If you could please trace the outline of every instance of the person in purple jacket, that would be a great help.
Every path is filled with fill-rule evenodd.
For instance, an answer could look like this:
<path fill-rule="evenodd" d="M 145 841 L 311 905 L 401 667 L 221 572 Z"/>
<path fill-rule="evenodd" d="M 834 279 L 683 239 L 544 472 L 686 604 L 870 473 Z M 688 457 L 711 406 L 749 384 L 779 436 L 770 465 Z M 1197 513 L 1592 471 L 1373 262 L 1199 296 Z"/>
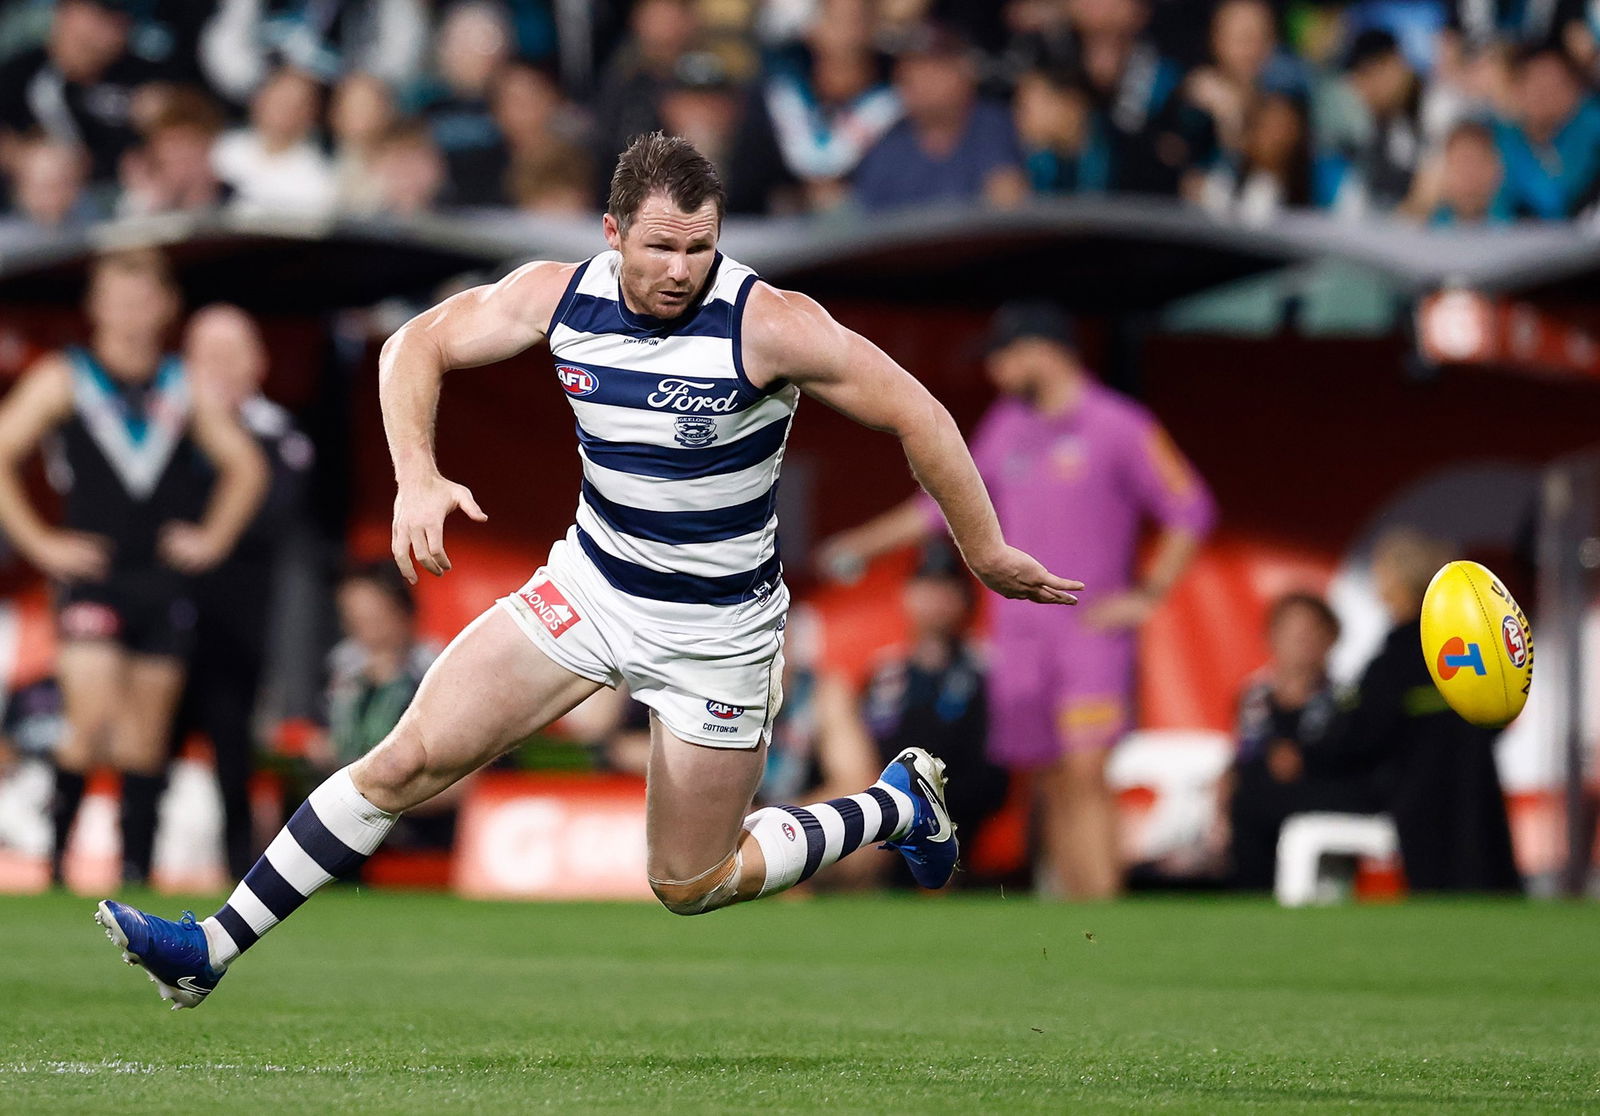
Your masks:
<path fill-rule="evenodd" d="M 1076 897 L 1108 897 L 1121 889 L 1114 800 L 1104 775 L 1111 746 L 1131 727 L 1136 635 L 1178 579 L 1215 521 L 1215 504 L 1202 480 L 1146 408 L 1099 383 L 1081 362 L 1072 325 L 1058 306 L 1041 302 L 1018 302 L 1002 307 L 994 321 L 987 360 L 988 374 L 1001 393 L 971 437 L 971 450 L 1007 536 L 1053 568 L 1071 568 L 1089 588 L 1082 611 L 1031 610 L 997 598 L 992 601 L 993 651 L 988 682 L 991 756 L 1008 768 L 1038 770 L 1040 835 L 1046 868 L 1040 879 L 1047 890 Z M 825 542 L 820 555 L 823 568 L 841 577 L 875 556 L 944 530 L 935 504 L 917 495 L 867 523 Z M 1143 571 L 1136 570 L 1136 547 L 1147 520 L 1160 528 L 1156 546 Z"/>

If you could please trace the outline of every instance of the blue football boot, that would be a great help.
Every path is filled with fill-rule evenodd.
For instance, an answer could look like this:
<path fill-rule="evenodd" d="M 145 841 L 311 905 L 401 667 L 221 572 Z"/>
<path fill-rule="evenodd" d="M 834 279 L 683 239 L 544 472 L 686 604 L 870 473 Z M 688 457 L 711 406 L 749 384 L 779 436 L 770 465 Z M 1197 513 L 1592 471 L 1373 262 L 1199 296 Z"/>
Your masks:
<path fill-rule="evenodd" d="M 175 922 L 154 916 L 116 901 L 106 900 L 98 904 L 94 920 L 104 928 L 108 938 L 122 950 L 122 958 L 128 965 L 141 965 L 160 991 L 162 999 L 171 1002 L 173 1010 L 198 1006 L 224 976 L 210 965 L 208 945 L 204 930 L 197 924 L 191 912 L 184 912 L 182 920 Z"/>
<path fill-rule="evenodd" d="M 959 843 L 945 801 L 945 763 L 921 748 L 907 748 L 885 768 L 879 780 L 905 793 L 914 804 L 913 822 L 906 836 L 880 846 L 898 850 L 905 858 L 916 883 L 924 888 L 939 889 L 948 882 L 955 869 L 959 855 Z"/>

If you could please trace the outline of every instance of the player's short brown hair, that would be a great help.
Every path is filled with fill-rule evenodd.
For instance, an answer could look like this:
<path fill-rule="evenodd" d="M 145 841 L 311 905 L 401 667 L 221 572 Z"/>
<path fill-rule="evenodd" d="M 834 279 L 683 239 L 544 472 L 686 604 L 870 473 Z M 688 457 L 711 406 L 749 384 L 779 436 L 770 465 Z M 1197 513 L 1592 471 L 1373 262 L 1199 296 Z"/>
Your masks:
<path fill-rule="evenodd" d="M 686 139 L 658 131 L 638 136 L 620 157 L 611 180 L 607 210 L 624 234 L 646 199 L 656 193 L 664 193 L 678 209 L 689 214 L 698 210 L 709 200 L 714 202 L 720 222 L 725 206 L 725 190 L 715 166 Z"/>

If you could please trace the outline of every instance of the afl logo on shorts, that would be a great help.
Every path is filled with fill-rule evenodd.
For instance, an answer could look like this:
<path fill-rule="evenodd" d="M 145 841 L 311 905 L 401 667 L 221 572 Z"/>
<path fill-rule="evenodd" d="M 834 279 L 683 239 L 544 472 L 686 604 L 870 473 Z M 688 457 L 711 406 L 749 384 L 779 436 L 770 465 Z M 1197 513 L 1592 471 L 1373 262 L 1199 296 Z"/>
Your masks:
<path fill-rule="evenodd" d="M 581 397 L 591 395 L 598 389 L 599 383 L 598 377 L 586 370 L 572 365 L 561 364 L 556 366 L 556 372 L 561 385 L 568 394 Z"/>
<path fill-rule="evenodd" d="M 1506 652 L 1513 666 L 1519 669 L 1526 665 L 1528 655 L 1525 638 L 1520 624 L 1512 615 L 1505 615 L 1502 622 L 1502 634 Z"/>
<path fill-rule="evenodd" d="M 743 707 L 707 700 L 706 709 L 712 716 L 721 720 L 733 720 L 743 715 L 747 710 Z"/>

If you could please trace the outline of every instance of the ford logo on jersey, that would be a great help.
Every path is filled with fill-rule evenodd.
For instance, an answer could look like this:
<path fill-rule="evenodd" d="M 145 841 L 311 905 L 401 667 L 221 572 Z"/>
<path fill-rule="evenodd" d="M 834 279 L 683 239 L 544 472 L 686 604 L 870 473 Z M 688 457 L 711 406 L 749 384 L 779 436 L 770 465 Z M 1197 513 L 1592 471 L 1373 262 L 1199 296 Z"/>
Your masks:
<path fill-rule="evenodd" d="M 728 381 L 700 381 L 678 378 L 665 378 L 660 381 L 656 390 L 647 397 L 646 402 L 650 407 L 686 413 L 709 412 L 715 414 L 725 414 L 734 410 L 738 401 L 738 391 L 736 387 L 724 394 L 712 394 Z"/>
<path fill-rule="evenodd" d="M 706 704 L 706 709 L 712 716 L 722 720 L 731 720 L 740 717 L 746 711 L 744 707 L 708 700 Z"/>
<path fill-rule="evenodd" d="M 560 384 L 568 394 L 575 396 L 587 396 L 594 393 L 599 387 L 598 377 L 586 370 L 572 365 L 560 364 L 555 367 Z"/>

